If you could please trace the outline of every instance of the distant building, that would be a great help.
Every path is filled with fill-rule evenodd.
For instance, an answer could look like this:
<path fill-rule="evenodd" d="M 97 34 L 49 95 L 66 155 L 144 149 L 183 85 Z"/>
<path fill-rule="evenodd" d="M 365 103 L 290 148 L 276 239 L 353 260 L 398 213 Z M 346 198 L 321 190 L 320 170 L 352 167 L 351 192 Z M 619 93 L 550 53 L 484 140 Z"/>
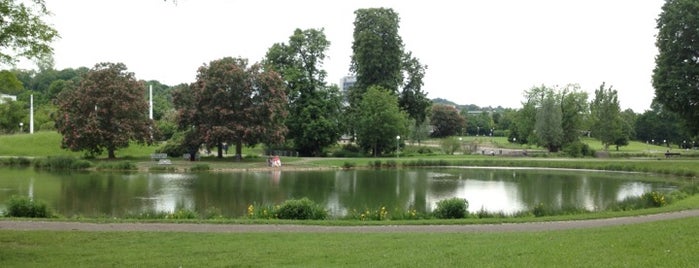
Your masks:
<path fill-rule="evenodd" d="M 344 101 L 343 102 L 345 106 L 349 105 L 349 89 L 355 85 L 356 81 L 357 81 L 356 76 L 346 76 L 340 79 L 340 83 L 341 93 L 342 93 L 344 97 Z"/>
<path fill-rule="evenodd" d="M 5 102 L 6 100 L 15 101 L 17 100 L 17 98 L 16 96 L 4 94 L 0 93 L 0 104 L 6 103 Z"/>
<path fill-rule="evenodd" d="M 356 76 L 346 76 L 340 79 L 340 83 L 341 89 L 343 93 L 348 91 L 356 82 L 357 81 Z"/>

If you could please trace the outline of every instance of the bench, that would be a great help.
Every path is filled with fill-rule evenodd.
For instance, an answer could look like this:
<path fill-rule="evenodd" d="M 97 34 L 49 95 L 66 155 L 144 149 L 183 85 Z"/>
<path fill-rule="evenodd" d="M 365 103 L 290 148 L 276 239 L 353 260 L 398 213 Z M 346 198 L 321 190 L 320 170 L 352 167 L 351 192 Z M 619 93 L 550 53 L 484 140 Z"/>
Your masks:
<path fill-rule="evenodd" d="M 666 152 L 665 155 L 666 158 L 674 157 L 675 156 L 679 157 L 681 155 L 680 153 L 676 153 Z"/>
<path fill-rule="evenodd" d="M 150 155 L 150 156 L 152 160 L 161 160 L 169 158 L 167 157 L 169 156 L 165 153 L 154 153 Z"/>

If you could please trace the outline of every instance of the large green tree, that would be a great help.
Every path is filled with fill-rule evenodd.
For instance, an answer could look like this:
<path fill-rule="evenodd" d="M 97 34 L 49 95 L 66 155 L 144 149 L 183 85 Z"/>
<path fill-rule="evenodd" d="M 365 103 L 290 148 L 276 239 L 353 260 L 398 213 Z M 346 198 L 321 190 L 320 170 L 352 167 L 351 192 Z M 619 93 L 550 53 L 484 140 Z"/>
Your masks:
<path fill-rule="evenodd" d="M 695 134 L 699 133 L 699 1 L 693 0 L 667 0 L 662 8 L 662 12 L 657 20 L 657 27 L 658 31 L 656 44 L 659 53 L 656 57 L 656 66 L 653 72 L 653 85 L 655 89 L 655 101 L 664 106 L 667 110 L 678 114 L 687 125 L 689 130 Z"/>
<path fill-rule="evenodd" d="M 563 130 L 563 137 L 562 144 L 565 145 L 578 141 L 583 131 L 586 131 L 583 128 L 586 117 L 589 113 L 588 96 L 586 92 L 580 90 L 579 85 L 568 85 L 560 91 L 561 113 L 561 126 Z"/>
<path fill-rule="evenodd" d="M 396 139 L 398 136 L 403 137 L 407 132 L 409 122 L 406 113 L 399 109 L 397 97 L 390 91 L 377 86 L 373 86 L 368 89 L 365 97 L 360 104 L 360 113 L 358 119 L 357 136 L 358 144 L 364 149 L 372 152 L 372 156 L 380 156 L 382 153 L 397 149 L 394 145 L 397 143 Z"/>
<path fill-rule="evenodd" d="M 355 11 L 354 33 L 353 34 L 354 40 L 352 45 L 353 53 L 351 57 L 351 66 L 350 70 L 356 74 L 357 80 L 352 98 L 360 98 L 369 86 L 379 86 L 394 93 L 398 93 L 398 87 L 403 81 L 401 64 L 404 56 L 402 39 L 398 33 L 400 17 L 392 8 L 368 8 Z"/>
<path fill-rule="evenodd" d="M 426 72 L 427 66 L 422 64 L 417 58 L 413 57 L 411 52 L 409 52 L 404 54 L 402 64 L 405 75 L 405 79 L 402 90 L 399 97 L 399 106 L 408 113 L 408 115 L 414 122 L 413 128 L 417 129 L 424 124 L 429 114 L 432 101 L 427 98 L 427 93 L 422 90 L 424 76 Z M 418 144 L 420 141 L 418 138 Z"/>
<path fill-rule="evenodd" d="M 590 105 L 592 136 L 599 139 L 602 143 L 606 151 L 611 144 L 617 144 L 618 140 L 628 139 L 628 132 L 624 133 L 624 123 L 621 117 L 621 112 L 617 95 L 617 91 L 611 87 L 605 88 L 605 84 L 602 83 L 599 89 L 595 90 L 595 96 Z"/>
<path fill-rule="evenodd" d="M 557 152 L 563 145 L 563 140 L 564 132 L 562 126 L 562 111 L 560 103 L 555 94 L 554 95 L 550 90 L 541 103 L 541 106 L 537 109 L 536 114 L 535 133 L 537 137 L 537 141 L 538 145 L 545 147 L 551 152 Z"/>
<path fill-rule="evenodd" d="M 13 64 L 20 58 L 25 58 L 39 60 L 49 58 L 53 51 L 50 44 L 59 37 L 58 32 L 45 22 L 42 18 L 51 14 L 45 5 L 44 0 L 29 0 L 25 1 L 11 0 L 0 0 L 0 63 Z"/>
<path fill-rule="evenodd" d="M 222 157 L 222 143 L 231 141 L 235 146 L 235 154 L 237 160 L 241 158 L 243 145 L 254 145 L 261 142 L 272 144 L 279 144 L 284 142 L 287 129 L 284 124 L 287 114 L 286 104 L 287 100 L 284 91 L 284 83 L 280 75 L 276 72 L 263 70 L 261 64 L 254 64 L 249 67 L 247 59 L 227 57 L 212 61 L 199 68 L 196 82 L 189 87 L 190 91 L 179 92 L 174 96 L 179 118 L 179 125 L 188 132 L 186 143 L 190 144 L 205 143 L 209 146 L 218 146 L 218 157 Z M 193 153 L 189 156 L 194 157 Z"/>
<path fill-rule="evenodd" d="M 288 138 L 292 140 L 294 148 L 302 155 L 319 156 L 325 148 L 336 143 L 341 134 L 342 96 L 337 88 L 326 85 L 326 71 L 322 69 L 322 64 L 330 44 L 325 35 L 323 29 L 296 29 L 290 38 L 288 44 L 282 43 L 275 44 L 268 50 L 264 65 L 275 70 L 281 74 L 287 84 L 286 91 L 289 103 L 289 116 L 286 123 L 289 130 Z"/>
<path fill-rule="evenodd" d="M 129 72 L 123 63 L 99 63 L 86 74 L 79 85 L 73 90 L 64 90 L 58 96 L 58 114 L 56 118 L 57 131 L 63 135 L 62 147 L 75 151 L 85 151 L 90 155 L 101 154 L 105 149 L 110 159 L 115 158 L 115 150 L 127 147 L 132 140 L 142 144 L 152 144 L 153 128 L 153 121 L 148 119 L 148 105 L 145 97 L 145 88 L 143 84 L 136 80 L 133 73 Z"/>

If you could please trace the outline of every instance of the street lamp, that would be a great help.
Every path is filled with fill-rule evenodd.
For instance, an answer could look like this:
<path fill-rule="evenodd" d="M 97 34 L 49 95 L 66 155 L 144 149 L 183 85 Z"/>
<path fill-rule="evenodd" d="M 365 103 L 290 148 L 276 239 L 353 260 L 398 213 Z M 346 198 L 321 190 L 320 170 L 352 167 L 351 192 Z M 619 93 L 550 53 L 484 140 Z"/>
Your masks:
<path fill-rule="evenodd" d="M 480 128 L 481 127 L 477 126 L 477 135 L 475 136 L 479 136 L 479 132 Z"/>
<path fill-rule="evenodd" d="M 398 135 L 396 136 L 397 146 L 397 158 L 399 158 L 400 150 L 399 144 L 400 142 L 400 136 Z"/>
<path fill-rule="evenodd" d="M 20 129 L 20 133 L 24 132 L 23 131 L 23 122 L 20 122 L 19 125 Z"/>

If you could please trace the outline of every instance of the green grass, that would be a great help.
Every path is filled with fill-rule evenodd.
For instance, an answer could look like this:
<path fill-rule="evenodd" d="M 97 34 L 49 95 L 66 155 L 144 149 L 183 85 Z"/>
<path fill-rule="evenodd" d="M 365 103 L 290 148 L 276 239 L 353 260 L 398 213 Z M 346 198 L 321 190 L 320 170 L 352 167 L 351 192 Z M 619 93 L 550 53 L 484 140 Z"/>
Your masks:
<path fill-rule="evenodd" d="M 699 218 L 683 219 L 623 226 L 560 231 L 501 233 L 259 233 L 186 233 L 134 232 L 14 231 L 0 230 L 0 263 L 6 267 L 90 266 L 151 267 L 233 266 L 278 267 L 282 266 L 311 267 L 329 266 L 394 267 L 576 267 L 692 267 L 699 261 L 699 256 L 695 251 L 699 242 Z"/>

